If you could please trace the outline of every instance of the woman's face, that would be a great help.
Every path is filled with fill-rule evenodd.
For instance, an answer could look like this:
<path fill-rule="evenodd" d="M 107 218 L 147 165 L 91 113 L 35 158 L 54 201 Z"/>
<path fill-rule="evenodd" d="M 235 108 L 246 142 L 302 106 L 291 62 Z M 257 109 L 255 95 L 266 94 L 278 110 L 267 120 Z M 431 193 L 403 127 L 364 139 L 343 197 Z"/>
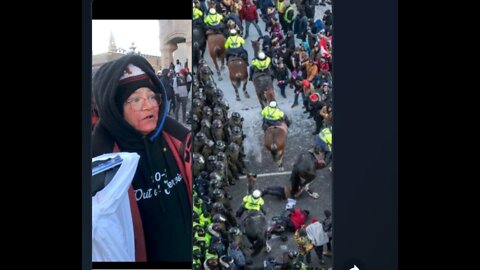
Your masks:
<path fill-rule="evenodd" d="M 142 134 L 146 135 L 156 129 L 158 120 L 159 104 L 156 97 L 155 93 L 147 87 L 141 87 L 131 94 L 125 102 L 123 106 L 124 115 L 124 119 L 133 127 Z"/>

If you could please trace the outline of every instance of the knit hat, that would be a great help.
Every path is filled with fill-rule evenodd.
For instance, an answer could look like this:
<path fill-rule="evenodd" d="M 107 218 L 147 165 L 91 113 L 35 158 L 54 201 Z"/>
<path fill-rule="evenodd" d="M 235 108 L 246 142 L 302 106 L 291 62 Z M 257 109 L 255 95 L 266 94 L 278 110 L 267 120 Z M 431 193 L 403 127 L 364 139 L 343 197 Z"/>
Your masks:
<path fill-rule="evenodd" d="M 179 73 L 180 75 L 185 76 L 186 76 L 186 75 L 188 72 L 189 71 L 185 68 L 184 68 L 180 70 Z"/>
<path fill-rule="evenodd" d="M 128 64 L 119 80 L 119 84 L 117 88 L 117 92 L 115 97 L 116 99 L 116 103 L 119 108 L 119 110 L 123 112 L 123 105 L 130 95 L 138 89 L 142 87 L 146 87 L 151 89 L 154 93 L 156 89 L 148 75 L 144 71 L 138 67 L 132 64 Z"/>
<path fill-rule="evenodd" d="M 309 99 L 313 102 L 317 102 L 319 99 L 319 94 L 317 93 L 312 93 L 309 97 Z"/>
<path fill-rule="evenodd" d="M 302 82 L 302 85 L 305 87 L 310 87 L 310 82 L 308 80 L 304 79 Z"/>

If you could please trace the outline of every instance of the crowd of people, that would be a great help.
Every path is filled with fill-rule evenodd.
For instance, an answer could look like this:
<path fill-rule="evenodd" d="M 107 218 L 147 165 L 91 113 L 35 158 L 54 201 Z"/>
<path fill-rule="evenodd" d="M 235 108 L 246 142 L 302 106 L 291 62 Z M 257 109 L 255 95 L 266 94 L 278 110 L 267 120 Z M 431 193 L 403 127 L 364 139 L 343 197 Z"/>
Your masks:
<path fill-rule="evenodd" d="M 292 108 L 300 105 L 299 95 L 306 115 L 312 119 L 315 151 L 323 151 L 331 170 L 333 112 L 332 97 L 333 84 L 332 77 L 332 13 L 328 8 L 321 19 L 315 20 L 315 5 L 331 5 L 331 1 L 287 0 L 200 1 L 194 0 L 193 4 L 194 26 L 203 28 L 206 36 L 212 33 L 225 34 L 227 54 L 245 57 L 250 65 L 250 81 L 258 72 L 267 72 L 276 81 L 282 97 L 286 99 L 293 95 Z M 216 86 L 212 71 L 205 61 L 201 60 L 196 74 L 192 106 L 192 130 L 195 134 L 194 153 L 194 253 L 194 269 L 246 269 L 251 258 L 251 250 L 239 241 L 242 233 L 238 220 L 245 211 L 263 211 L 265 195 L 273 195 L 284 200 L 290 199 L 284 187 L 270 187 L 264 190 L 251 188 L 238 209 L 232 209 L 228 188 L 235 183 L 238 176 L 248 171 L 243 160 L 244 155 L 242 140 L 235 141 L 232 136 L 244 139 L 241 114 L 233 111 L 228 118 L 228 103 L 223 97 L 223 91 Z M 285 232 L 292 232 L 298 249 L 286 251 L 282 259 L 265 258 L 265 269 L 307 269 L 311 261 L 311 251 L 315 250 L 321 265 L 324 265 L 324 256 L 331 256 L 332 231 L 330 210 L 326 210 L 322 221 L 315 217 L 308 223 L 308 209 L 289 208 L 278 214 L 278 221 L 270 233 L 279 233 L 285 238 Z M 264 129 L 269 125 L 278 125 L 279 121 L 290 122 L 287 117 L 277 106 L 276 102 L 271 102 L 263 109 Z M 245 49 L 252 23 L 260 37 L 254 41 L 258 46 L 251 62 Z M 228 154 L 217 156 L 210 154 L 218 146 L 228 145 L 227 149 L 234 152 L 233 158 Z M 260 29 L 259 19 L 265 23 L 265 30 Z M 218 165 L 223 163 L 222 156 L 226 156 L 226 166 Z M 286 89 L 293 89 L 290 95 Z M 246 176 L 252 178 L 253 173 Z"/>
<path fill-rule="evenodd" d="M 177 58 L 175 66 L 172 62 L 169 67 L 157 72 L 157 75 L 167 89 L 168 100 L 170 105 L 169 114 L 174 115 L 174 117 L 177 121 L 181 121 L 183 124 L 187 124 L 187 104 L 191 99 L 188 98 L 192 86 L 193 80 L 193 76 L 188 67 L 187 61 L 183 66 L 179 63 L 181 62 Z M 182 118 L 179 117 L 181 108 Z"/>
<path fill-rule="evenodd" d="M 249 34 L 250 23 L 254 25 L 259 35 L 258 39 L 253 41 L 259 47 L 254 49 L 255 53 L 250 66 L 250 81 L 258 72 L 267 72 L 276 80 L 282 97 L 287 99 L 287 88 L 293 89 L 294 98 L 291 107 L 300 106 L 299 96 L 302 97 L 303 112 L 313 119 L 315 127 L 312 133 L 315 137 L 314 143 L 328 154 L 331 161 L 332 145 L 333 108 L 332 47 L 333 23 L 332 13 L 330 9 L 325 10 L 322 19 L 315 19 L 315 5 L 331 5 L 331 1 L 289 0 L 259 0 L 255 1 L 247 0 L 229 0 L 209 1 L 210 8 L 202 1 L 194 0 L 194 27 L 202 27 L 206 29 L 206 36 L 210 33 L 207 29 L 213 29 L 218 32 L 224 33 L 227 38 L 226 47 L 228 56 L 237 54 L 243 57 L 247 57 L 244 47 Z M 259 19 L 263 20 L 265 24 L 264 33 L 258 26 Z M 328 170 L 333 170 L 331 165 Z M 232 22 L 235 26 L 229 26 Z"/>

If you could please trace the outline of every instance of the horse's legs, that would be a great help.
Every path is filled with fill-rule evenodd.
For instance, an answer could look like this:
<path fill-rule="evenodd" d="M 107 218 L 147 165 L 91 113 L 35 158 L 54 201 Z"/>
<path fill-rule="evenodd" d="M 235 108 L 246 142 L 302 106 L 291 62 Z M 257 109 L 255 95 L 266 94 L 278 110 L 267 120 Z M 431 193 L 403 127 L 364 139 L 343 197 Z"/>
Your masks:
<path fill-rule="evenodd" d="M 268 105 L 269 101 L 267 98 L 266 92 L 263 92 L 262 96 L 262 100 L 266 107 Z"/>
<path fill-rule="evenodd" d="M 313 183 L 311 182 L 306 183 L 308 182 L 305 183 L 305 188 L 303 188 L 307 191 L 310 191 L 310 185 Z"/>
<path fill-rule="evenodd" d="M 275 96 L 273 88 L 269 88 L 265 93 L 265 98 L 267 102 L 269 102 L 275 100 Z"/>
<path fill-rule="evenodd" d="M 250 98 L 250 97 L 246 89 L 246 86 L 248 82 L 248 80 L 245 80 L 244 84 L 243 85 L 243 89 L 244 95 L 246 98 Z M 248 74 L 247 77 L 248 79 Z"/>
<path fill-rule="evenodd" d="M 264 243 L 262 242 L 266 241 L 262 238 L 264 237 L 257 237 L 257 238 L 253 243 L 253 251 L 251 255 L 253 257 L 257 256 L 260 253 L 264 246 Z"/>
<path fill-rule="evenodd" d="M 279 171 L 284 171 L 283 163 L 284 151 L 285 150 L 281 150 L 278 152 L 279 158 L 278 163 L 277 163 L 279 167 Z"/>
<path fill-rule="evenodd" d="M 301 184 L 301 180 L 299 174 L 299 172 L 294 168 L 292 171 L 290 179 L 291 187 L 291 191 L 292 197 L 297 197 L 301 192 L 299 191 L 302 191 Z"/>
<path fill-rule="evenodd" d="M 257 97 L 261 106 L 262 111 L 263 110 L 265 106 L 262 98 L 262 94 L 258 94 L 257 92 Z"/>
<path fill-rule="evenodd" d="M 311 185 L 313 181 L 316 177 L 314 176 L 311 180 L 307 180 L 305 183 L 305 188 L 304 188 L 310 196 L 314 198 L 315 199 L 317 199 L 321 196 L 318 193 L 314 192 L 313 193 L 310 189 L 310 185 Z"/>
<path fill-rule="evenodd" d="M 213 56 L 212 54 L 212 59 L 215 66 L 216 71 L 218 76 L 218 80 L 221 81 L 223 78 L 222 79 L 221 75 L 218 65 L 216 56 Z"/>
<path fill-rule="evenodd" d="M 267 231 L 265 233 L 265 241 L 266 251 L 268 254 L 271 250 L 271 247 L 268 240 L 270 239 L 270 238 Z"/>
<path fill-rule="evenodd" d="M 241 100 L 238 92 L 238 88 L 235 83 L 232 82 L 232 85 L 235 91 L 236 99 L 238 101 L 240 101 Z"/>
<path fill-rule="evenodd" d="M 224 70 L 225 68 L 225 52 L 223 56 L 221 56 L 221 70 Z"/>

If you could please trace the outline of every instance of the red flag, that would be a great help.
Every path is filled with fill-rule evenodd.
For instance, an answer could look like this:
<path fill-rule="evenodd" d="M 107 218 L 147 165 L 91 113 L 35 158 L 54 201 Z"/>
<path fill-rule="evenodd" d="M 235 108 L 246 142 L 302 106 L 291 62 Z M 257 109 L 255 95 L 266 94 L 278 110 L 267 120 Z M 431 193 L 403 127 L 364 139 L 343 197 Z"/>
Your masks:
<path fill-rule="evenodd" d="M 331 52 L 329 50 L 327 44 L 327 38 L 325 36 L 321 35 L 320 34 L 319 40 L 320 38 L 320 50 L 322 57 L 326 58 L 330 57 Z"/>

